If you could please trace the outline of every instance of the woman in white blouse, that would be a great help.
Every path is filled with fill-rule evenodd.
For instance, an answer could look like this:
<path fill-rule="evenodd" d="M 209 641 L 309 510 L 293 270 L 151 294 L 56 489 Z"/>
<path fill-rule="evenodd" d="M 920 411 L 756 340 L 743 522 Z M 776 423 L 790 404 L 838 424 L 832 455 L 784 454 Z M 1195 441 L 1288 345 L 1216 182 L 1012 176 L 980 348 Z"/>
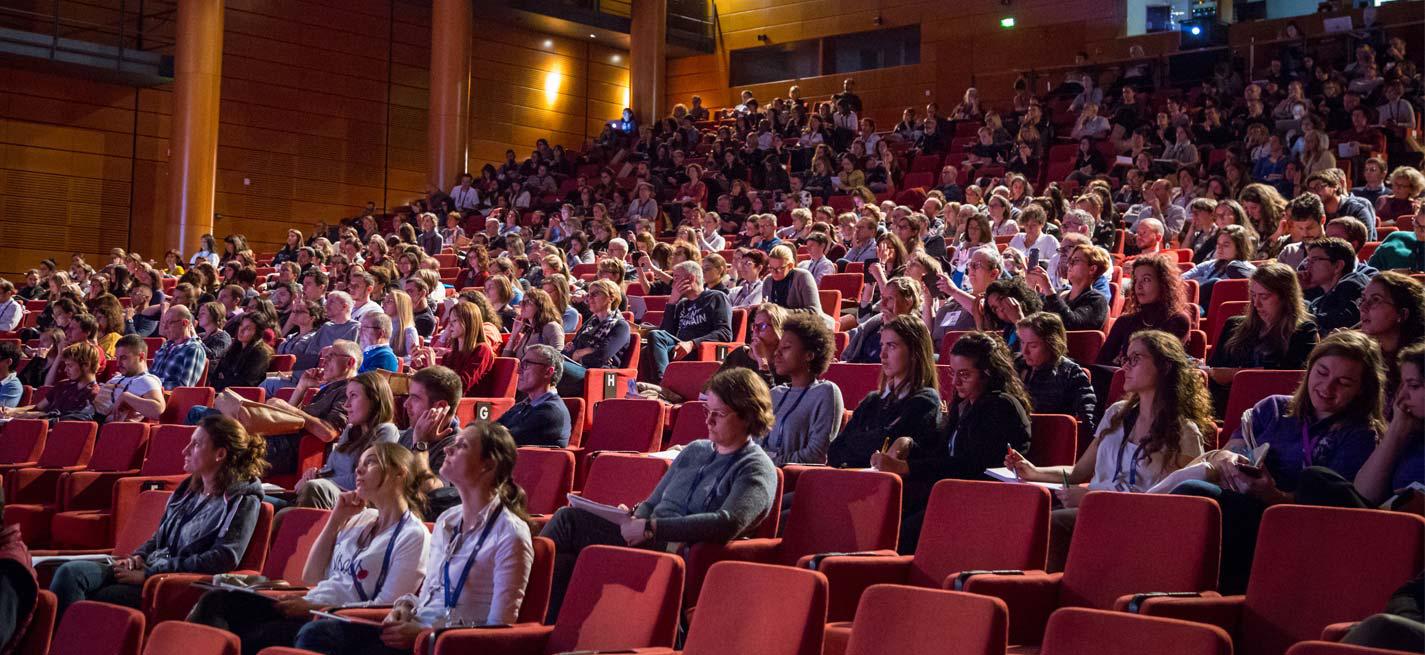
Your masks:
<path fill-rule="evenodd" d="M 423 490 L 435 477 L 408 449 L 394 443 L 380 443 L 365 450 L 357 466 L 355 491 L 343 493 L 310 551 L 301 582 L 311 586 L 305 595 L 262 596 L 238 591 L 214 590 L 202 596 L 188 620 L 227 629 L 239 635 L 245 655 L 254 654 L 268 646 L 289 646 L 308 622 L 310 610 L 365 604 L 386 605 L 419 589 L 427 570 L 423 556 L 431 538 L 419 512 L 426 502 Z"/>
<path fill-rule="evenodd" d="M 439 475 L 456 488 L 462 504 L 445 511 L 436 521 L 433 536 L 422 561 L 427 577 L 419 592 L 399 597 L 381 625 L 320 619 L 301 628 L 295 646 L 330 655 L 384 655 L 410 652 L 421 632 L 430 628 L 514 624 L 523 600 L 533 560 L 533 550 L 523 490 L 512 480 L 517 448 L 513 438 L 503 426 L 481 420 L 466 427 L 448 447 Z"/>

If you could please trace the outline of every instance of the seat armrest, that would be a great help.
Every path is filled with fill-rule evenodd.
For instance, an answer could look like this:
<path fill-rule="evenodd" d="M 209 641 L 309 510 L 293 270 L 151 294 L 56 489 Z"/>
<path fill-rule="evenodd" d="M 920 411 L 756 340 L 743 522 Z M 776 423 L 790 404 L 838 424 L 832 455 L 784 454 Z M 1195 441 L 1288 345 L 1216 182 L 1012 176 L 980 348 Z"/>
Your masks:
<path fill-rule="evenodd" d="M 1321 641 L 1340 642 L 1346 635 L 1358 622 L 1342 622 L 1340 623 L 1334 623 L 1329 625 L 1324 628 L 1321 636 Z"/>
<path fill-rule="evenodd" d="M 1148 597 L 1138 606 L 1138 613 L 1143 615 L 1170 618 L 1214 625 L 1223 629 L 1231 635 L 1236 635 L 1245 603 L 1245 596 L 1221 596 L 1213 592 L 1205 592 L 1199 597 Z M 1119 599 L 1120 604 L 1125 599 Z"/>
<path fill-rule="evenodd" d="M 856 558 L 897 556 L 896 551 L 884 549 L 880 550 L 843 552 L 827 552 L 799 557 L 796 567 L 813 570 L 821 570 L 822 562 L 827 559 L 835 557 Z"/>
<path fill-rule="evenodd" d="M 816 569 L 827 577 L 829 594 L 828 613 L 828 622 L 852 620 L 860 597 L 865 590 L 874 584 L 907 584 L 913 556 L 902 556 L 886 551 L 875 551 L 849 556 L 828 554 L 821 559 Z"/>
<path fill-rule="evenodd" d="M 337 609 L 331 613 L 337 614 L 337 615 L 382 622 L 390 612 L 390 606 L 368 606 L 364 607 L 356 607 Z"/>
<path fill-rule="evenodd" d="M 962 591 L 1001 598 L 1009 609 L 1010 643 L 1035 645 L 1042 641 L 1043 630 L 1051 613 L 1058 607 L 1062 573 L 1046 573 L 1042 571 L 1018 571 L 1011 574 L 985 573 L 968 577 L 963 585 Z M 953 575 L 946 579 L 955 579 L 959 576 Z"/>
<path fill-rule="evenodd" d="M 554 627 L 534 624 L 519 624 L 513 626 L 493 627 L 459 628 L 441 631 L 435 638 L 435 650 L 430 655 L 457 655 L 467 653 L 497 653 L 513 655 L 543 655 L 545 647 Z"/>
<path fill-rule="evenodd" d="M 1176 592 L 1147 592 L 1121 596 L 1115 601 L 1114 607 L 1115 611 L 1121 611 L 1138 614 L 1143 604 L 1154 598 L 1204 598 L 1204 592 L 1174 591 Z"/>
<path fill-rule="evenodd" d="M 741 561 L 767 563 L 773 563 L 780 549 L 783 540 L 779 538 L 762 538 L 758 539 L 748 539 L 729 542 L 723 546 L 725 555 L 722 559 Z"/>

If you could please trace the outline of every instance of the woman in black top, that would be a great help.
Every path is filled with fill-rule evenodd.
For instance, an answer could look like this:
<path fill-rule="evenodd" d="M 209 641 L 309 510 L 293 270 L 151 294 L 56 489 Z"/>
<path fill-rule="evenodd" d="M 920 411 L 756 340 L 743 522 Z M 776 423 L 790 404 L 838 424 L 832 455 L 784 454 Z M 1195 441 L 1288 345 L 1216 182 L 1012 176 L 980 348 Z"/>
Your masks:
<path fill-rule="evenodd" d="M 1066 330 L 1101 330 L 1106 322 L 1109 308 L 1109 299 L 1091 286 L 1109 269 L 1111 261 L 1106 251 L 1091 244 L 1081 242 L 1059 256 L 1067 258 L 1065 277 L 1071 288 L 1061 293 L 1055 293 L 1044 268 L 1036 267 L 1026 273 L 1025 279 L 1041 296 L 1044 310 L 1058 315 Z"/>
<path fill-rule="evenodd" d="M 228 387 L 250 387 L 259 386 L 265 378 L 273 353 L 272 348 L 263 341 L 263 335 L 271 326 L 264 314 L 250 313 L 242 316 L 237 329 L 237 338 L 214 368 L 211 378 L 211 385 L 218 393 Z"/>
<path fill-rule="evenodd" d="M 1245 368 L 1281 370 L 1302 370 L 1318 339 L 1316 327 L 1302 298 L 1302 293 L 1295 270 L 1284 264 L 1273 262 L 1258 268 L 1250 278 L 1249 289 L 1250 302 L 1245 315 L 1231 317 L 1225 323 L 1208 360 L 1211 392 L 1215 415 L 1223 416 L 1233 376 L 1237 371 Z"/>
<path fill-rule="evenodd" d="M 940 412 L 940 399 L 930 333 L 918 316 L 902 315 L 893 318 L 884 325 L 881 332 L 881 370 L 878 390 L 870 393 L 859 403 L 847 425 L 829 447 L 828 465 L 841 468 L 862 468 L 872 465 L 873 459 L 888 447 L 891 440 L 899 438 L 928 447 L 938 437 L 936 430 Z"/>
<path fill-rule="evenodd" d="M 873 454 L 870 462 L 874 468 L 899 475 L 906 481 L 905 514 L 900 545 L 902 553 L 914 552 L 925 507 L 934 484 L 943 479 L 982 479 L 984 470 L 1002 465 L 1007 447 L 1023 452 L 1030 444 L 1030 400 L 1014 370 L 1012 356 L 1007 346 L 997 336 L 981 332 L 971 332 L 958 339 L 950 351 L 953 387 L 950 393 L 950 409 L 945 428 L 930 442 L 898 438 L 886 452 Z"/>
<path fill-rule="evenodd" d="M 1092 440 L 1098 421 L 1100 407 L 1088 375 L 1080 365 L 1066 356 L 1067 339 L 1064 327 L 1058 316 L 1047 311 L 1032 314 L 1017 322 L 1017 334 L 1021 345 L 1020 354 L 1015 361 L 1016 370 L 1037 413 L 1070 415 L 1078 419 L 1078 443 L 1085 444 Z"/>

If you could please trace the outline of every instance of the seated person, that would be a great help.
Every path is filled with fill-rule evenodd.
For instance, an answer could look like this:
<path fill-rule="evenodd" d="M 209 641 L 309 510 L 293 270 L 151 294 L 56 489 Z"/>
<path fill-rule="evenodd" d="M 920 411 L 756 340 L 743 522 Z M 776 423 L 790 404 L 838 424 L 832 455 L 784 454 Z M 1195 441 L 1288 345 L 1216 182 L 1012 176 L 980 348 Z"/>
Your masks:
<path fill-rule="evenodd" d="M 309 551 L 300 581 L 290 581 L 311 587 L 304 595 L 265 596 L 241 591 L 213 590 L 203 595 L 188 617 L 189 621 L 227 630 L 239 635 L 244 655 L 254 655 L 267 646 L 291 646 L 301 628 L 310 621 L 310 611 L 364 603 L 389 604 L 404 595 L 416 593 L 427 573 L 423 557 L 431 537 L 422 520 L 423 487 L 433 475 L 409 450 L 394 443 L 374 444 L 363 453 L 357 469 L 355 490 L 342 493 Z"/>
<path fill-rule="evenodd" d="M 1036 204 L 1030 204 L 1022 210 L 1017 222 L 1025 229 L 1012 238 L 1008 247 L 1016 250 L 1023 254 L 1027 259 L 1031 257 L 1033 251 L 1037 250 L 1042 261 L 1047 265 L 1050 259 L 1056 252 L 1059 246 L 1057 238 L 1044 232 L 1046 217 L 1043 208 Z"/>
<path fill-rule="evenodd" d="M 1061 571 L 1067 556 L 1078 505 L 1088 491 L 1146 492 L 1168 475 L 1203 453 L 1205 434 L 1216 434 L 1203 381 L 1177 339 L 1161 331 L 1146 330 L 1135 333 L 1130 340 L 1129 357 L 1124 367 L 1125 396 L 1106 410 L 1095 437 L 1072 467 L 1044 467 L 1032 465 L 1018 449 L 1009 452 L 1003 463 L 1025 481 L 1058 482 L 1066 480 L 1071 486 L 1057 493 L 1064 509 L 1054 510 L 1051 521 L 1049 571 Z"/>
<path fill-rule="evenodd" d="M 1209 306 L 1213 287 L 1219 279 L 1248 279 L 1257 268 L 1250 260 L 1253 255 L 1253 235 L 1246 226 L 1231 224 L 1218 227 L 1215 242 L 1215 249 L 1212 255 L 1182 275 L 1183 280 L 1196 280 L 1199 286 L 1199 304 L 1204 307 Z"/>
<path fill-rule="evenodd" d="M 29 551 L 23 540 L 18 524 L 0 529 L 0 652 L 14 652 L 26 635 L 37 604 L 39 587 Z M 3 514 L 3 498 L 0 498 L 0 514 Z"/>
<path fill-rule="evenodd" d="M 334 508 L 342 493 L 355 489 L 358 459 L 367 448 L 375 444 L 396 442 L 399 436 L 396 427 L 392 422 L 394 415 L 394 403 L 390 388 L 385 377 L 378 373 L 370 372 L 356 375 L 345 385 L 346 405 L 346 424 L 329 455 L 323 469 L 311 468 L 304 472 L 296 486 L 297 505 L 329 509 Z"/>
<path fill-rule="evenodd" d="M 1165 331 L 1185 342 L 1192 324 L 1190 318 L 1181 276 L 1178 272 L 1175 258 L 1170 255 L 1154 255 L 1136 258 L 1132 265 L 1132 285 L 1126 310 L 1114 323 L 1095 363 L 1102 365 L 1121 366 L 1127 355 L 1128 342 L 1131 335 L 1143 329 L 1155 329 Z"/>
<path fill-rule="evenodd" d="M 669 544 L 724 543 L 752 531 L 769 513 L 776 488 L 775 467 L 751 436 L 767 432 L 773 420 L 770 392 L 760 378 L 749 370 L 737 368 L 717 373 L 706 383 L 708 439 L 695 441 L 683 448 L 649 497 L 633 509 L 634 519 L 620 527 L 596 515 L 569 507 L 559 508 L 541 535 L 554 540 L 556 552 L 548 622 L 556 621 L 578 554 L 584 547 L 601 544 L 666 550 Z"/>
<path fill-rule="evenodd" d="M 554 347 L 542 344 L 532 344 L 523 349 L 516 387 L 522 398 L 496 421 L 507 428 L 519 446 L 539 446 L 566 447 L 571 433 L 571 419 L 567 408 L 556 388 L 562 372 L 562 356 Z"/>
<path fill-rule="evenodd" d="M 188 309 L 182 305 L 171 307 L 165 311 L 158 330 L 166 340 L 155 354 L 150 369 L 163 381 L 165 389 L 170 390 L 180 387 L 196 385 L 206 367 L 208 359 L 201 343 L 192 331 L 193 318 Z"/>
<path fill-rule="evenodd" d="M 457 373 L 462 379 L 464 393 L 473 395 L 478 386 L 493 369 L 495 353 L 482 334 L 484 319 L 478 306 L 471 302 L 462 300 L 455 303 L 447 312 L 444 333 L 444 347 L 439 351 L 433 345 L 418 349 L 411 362 L 412 368 L 418 370 L 437 364 L 444 365 Z"/>
<path fill-rule="evenodd" d="M 339 340 L 327 348 L 316 366 L 305 370 L 289 402 L 272 396 L 265 404 L 283 417 L 270 428 L 253 419 L 252 412 L 225 410 L 225 414 L 240 421 L 266 439 L 266 458 L 274 474 L 297 474 L 299 444 L 303 436 L 309 434 L 325 442 L 333 441 L 343 432 L 347 423 L 347 384 L 355 376 L 361 360 L 361 350 L 353 341 Z M 308 401 L 307 394 L 311 388 L 318 390 Z"/>
<path fill-rule="evenodd" d="M 1017 322 L 1016 331 L 1021 350 L 1015 360 L 1016 370 L 1036 413 L 1069 415 L 1075 417 L 1077 421 L 1079 443 L 1087 443 L 1092 439 L 1100 407 L 1088 375 L 1080 365 L 1066 356 L 1067 336 L 1058 315 L 1045 311 L 1032 314 Z"/>
<path fill-rule="evenodd" d="M 59 357 L 65 378 L 50 388 L 46 394 L 33 405 L 10 408 L 0 408 L 0 417 L 11 418 L 42 418 L 54 421 L 69 420 L 93 420 L 95 416 L 94 402 L 99 390 L 95 377 L 98 369 L 99 349 L 85 340 L 65 347 Z"/>
<path fill-rule="evenodd" d="M 503 357 L 521 358 L 526 349 L 537 344 L 548 345 L 557 349 L 564 347 L 565 337 L 562 317 L 552 298 L 542 289 L 531 289 L 525 296 L 519 307 L 516 319 L 509 339 L 500 353 Z"/>
<path fill-rule="evenodd" d="M 983 479 L 985 470 L 1002 463 L 1006 447 L 1026 451 L 1030 442 L 1030 401 L 1014 370 L 1013 356 L 1002 340 L 995 335 L 982 332 L 971 332 L 959 338 L 951 348 L 950 363 L 953 377 L 948 422 L 934 443 L 918 443 L 910 437 L 899 437 L 886 451 L 871 454 L 871 467 L 901 476 L 907 487 L 900 551 L 905 554 L 914 553 L 932 486 L 941 479 Z"/>
<path fill-rule="evenodd" d="M 1084 242 L 1074 247 L 1067 256 L 1066 278 L 1069 285 L 1069 290 L 1056 293 L 1045 269 L 1038 267 L 1029 269 L 1025 275 L 1025 280 L 1040 296 L 1044 310 L 1057 314 L 1065 330 L 1101 330 L 1106 322 L 1110 304 L 1107 296 L 1094 289 L 1094 283 L 1111 267 L 1111 260 L 1105 250 Z"/>
<path fill-rule="evenodd" d="M 980 311 L 979 330 L 996 334 L 1010 346 L 1012 352 L 1017 351 L 1019 345 L 1016 330 L 1016 323 L 1027 314 L 1036 313 L 1042 309 L 1040 296 L 1029 288 L 1022 277 L 1009 277 L 996 280 L 986 290 Z"/>
<path fill-rule="evenodd" d="M 143 339 L 136 335 L 127 335 L 118 341 L 115 348 L 119 369 L 115 376 L 100 387 L 94 399 L 96 413 L 106 422 L 121 421 L 158 421 L 167 407 L 160 379 L 148 372 L 146 358 L 147 346 Z"/>
<path fill-rule="evenodd" d="M 410 652 L 421 632 L 431 628 L 513 624 L 518 616 L 534 557 L 524 493 L 512 478 L 518 449 L 508 431 L 496 424 L 478 420 L 462 430 L 448 448 L 439 474 L 457 490 L 462 502 L 438 516 L 421 565 L 428 575 L 418 591 L 397 598 L 381 626 L 332 620 L 311 621 L 299 630 L 294 646 L 328 655 L 388 655 Z"/>
<path fill-rule="evenodd" d="M 212 574 L 231 572 L 241 560 L 257 524 L 262 494 L 259 477 L 267 466 L 262 457 L 262 439 L 250 434 L 237 421 L 221 416 L 203 418 L 184 450 L 184 470 L 191 476 L 182 482 L 170 498 L 154 535 L 129 556 L 107 564 L 95 561 L 70 561 L 57 568 L 49 588 L 57 597 L 60 617 L 75 601 L 92 600 L 139 608 L 144 582 L 148 575 L 177 572 Z"/>
<path fill-rule="evenodd" d="M 698 344 L 707 341 L 727 341 L 731 339 L 731 308 L 726 294 L 705 289 L 701 268 L 697 262 L 685 261 L 673 267 L 673 294 L 678 300 L 666 309 L 660 327 L 648 332 L 641 365 L 645 366 L 643 378 L 656 382 L 661 381 L 668 363 L 695 354 Z"/>
<path fill-rule="evenodd" d="M 1393 398 L 1400 385 L 1400 370 L 1397 364 L 1399 354 L 1409 347 L 1425 342 L 1425 286 L 1418 280 L 1395 271 L 1387 271 L 1375 275 L 1367 285 L 1358 303 L 1360 318 L 1358 329 L 1377 343 L 1387 364 L 1386 377 L 1386 398 Z M 1392 406 L 1388 403 L 1384 411 L 1388 419 L 1392 416 Z"/>
<path fill-rule="evenodd" d="M 1380 270 L 1401 270 L 1414 273 L 1425 272 L 1425 204 L 1414 215 L 1413 231 L 1404 231 L 1398 230 L 1386 236 L 1369 260 L 1371 266 Z"/>
<path fill-rule="evenodd" d="M 391 320 L 383 311 L 367 311 L 359 320 L 357 339 L 362 348 L 362 364 L 357 373 L 364 373 L 376 371 L 398 372 L 401 368 L 401 363 L 390 345 L 390 339 L 393 328 Z"/>
<path fill-rule="evenodd" d="M 915 317 L 920 311 L 923 300 L 921 294 L 921 286 L 907 277 L 902 276 L 887 280 L 879 300 L 880 312 L 865 319 L 848 333 L 848 343 L 841 355 L 841 361 L 852 363 L 877 363 L 881 361 L 880 352 L 881 341 L 880 336 L 884 325 L 897 316 L 907 315 Z"/>
<path fill-rule="evenodd" d="M 1003 274 L 1004 265 L 1000 253 L 991 247 L 974 248 L 968 260 L 964 277 L 969 283 L 969 289 L 962 289 L 954 283 L 949 275 L 938 276 L 936 283 L 937 295 L 941 298 L 939 306 L 933 313 L 924 312 L 926 323 L 931 332 L 933 346 L 938 350 L 947 332 L 977 329 L 980 302 L 989 286 Z M 934 304 L 927 300 L 926 307 L 930 307 Z"/>
<path fill-rule="evenodd" d="M 585 298 L 590 313 L 574 336 L 564 348 L 561 359 L 562 373 L 558 381 L 560 393 L 570 397 L 582 397 L 587 369 L 617 367 L 623 364 L 619 357 L 626 347 L 630 338 L 630 325 L 617 310 L 623 296 L 619 285 L 608 280 L 599 279 L 590 283 Z"/>
<path fill-rule="evenodd" d="M 274 351 L 262 338 L 264 332 L 271 327 L 264 315 L 256 313 L 246 313 L 240 317 L 234 341 L 217 363 L 210 376 L 210 384 L 218 393 L 228 387 L 256 387 L 264 382 Z"/>
<path fill-rule="evenodd" d="M 833 334 L 818 318 L 807 315 L 792 315 L 781 323 L 781 334 L 771 363 L 778 375 L 790 381 L 771 390 L 774 420 L 766 437 L 758 441 L 772 462 L 779 466 L 792 463 L 825 464 L 829 445 L 837 438 L 844 412 L 841 390 L 837 385 L 821 378 L 830 366 L 835 348 Z"/>
<path fill-rule="evenodd" d="M 1354 479 L 1375 447 L 1378 436 L 1386 432 L 1382 416 L 1383 364 L 1378 346 L 1362 333 L 1344 329 L 1323 339 L 1313 350 L 1307 362 L 1307 373 L 1294 395 L 1272 395 L 1253 406 L 1252 414 L 1222 450 L 1214 451 L 1208 458 L 1216 474 L 1210 481 L 1196 480 L 1180 484 L 1174 492 L 1208 497 L 1216 499 L 1223 512 L 1222 592 L 1234 594 L 1244 591 L 1255 546 L 1255 528 L 1267 506 L 1293 502 L 1304 472 L 1314 466 L 1323 466 L 1348 479 Z M 1261 467 L 1252 466 L 1246 456 L 1259 444 L 1270 444 Z"/>
<path fill-rule="evenodd" d="M 787 379 L 777 374 L 773 360 L 781 339 L 783 322 L 790 316 L 788 310 L 770 302 L 762 302 L 750 311 L 750 325 L 749 343 L 730 349 L 722 359 L 718 371 L 732 368 L 747 368 L 760 376 L 769 387 L 785 384 Z M 669 391 L 665 389 L 664 396 L 669 395 Z"/>
<path fill-rule="evenodd" d="M 17 407 L 24 393 L 24 386 L 16 372 L 23 357 L 19 345 L 13 342 L 2 342 L 0 346 L 0 408 L 12 408 Z"/>
<path fill-rule="evenodd" d="M 1249 303 L 1246 314 L 1228 318 L 1207 361 L 1210 391 L 1212 395 L 1215 415 L 1223 416 L 1234 374 L 1242 369 L 1301 370 L 1318 340 L 1316 326 L 1302 301 L 1296 271 L 1280 263 L 1270 262 L 1253 272 L 1249 286 Z"/>
<path fill-rule="evenodd" d="M 1281 228 L 1276 232 L 1281 235 L 1274 239 L 1268 238 L 1269 249 L 1267 254 L 1274 253 L 1277 260 L 1294 268 L 1299 268 L 1306 256 L 1306 243 L 1323 236 L 1326 219 L 1325 210 L 1320 200 L 1315 194 L 1303 193 L 1290 201 L 1287 208 L 1288 220 L 1282 226 L 1288 230 L 1284 235 Z"/>
<path fill-rule="evenodd" d="M 764 302 L 771 302 L 794 312 L 805 312 L 821 317 L 822 313 L 819 292 L 815 278 L 808 270 L 796 267 L 796 258 L 794 247 L 784 244 L 772 249 L 768 255 L 767 276 L 763 281 L 762 288 Z M 825 317 L 830 326 L 830 317 Z"/>
<path fill-rule="evenodd" d="M 1319 334 L 1323 337 L 1338 329 L 1351 328 L 1359 322 L 1360 314 L 1357 303 L 1369 279 L 1364 275 L 1356 271 L 1356 253 L 1349 243 L 1339 238 L 1323 237 L 1305 243 L 1306 258 L 1302 262 L 1302 285 L 1305 294 L 1309 299 L 1309 309 L 1314 318 Z"/>
<path fill-rule="evenodd" d="M 906 437 L 928 448 L 936 442 L 940 403 L 934 353 L 931 347 L 929 331 L 917 316 L 899 315 L 885 323 L 880 333 L 880 355 L 881 367 L 877 391 L 873 391 L 860 401 L 851 418 L 828 450 L 828 465 L 837 468 L 865 468 L 870 466 L 873 454 L 885 451 L 893 438 Z"/>

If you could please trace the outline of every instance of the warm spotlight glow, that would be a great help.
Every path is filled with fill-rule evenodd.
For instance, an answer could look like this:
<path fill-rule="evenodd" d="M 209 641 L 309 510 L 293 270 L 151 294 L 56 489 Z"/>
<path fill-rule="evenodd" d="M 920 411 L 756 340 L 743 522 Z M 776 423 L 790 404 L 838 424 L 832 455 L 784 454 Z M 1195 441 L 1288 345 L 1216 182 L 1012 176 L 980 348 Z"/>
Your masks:
<path fill-rule="evenodd" d="M 622 106 L 627 107 L 631 106 L 631 95 L 629 87 L 624 87 L 622 94 Z"/>
<path fill-rule="evenodd" d="M 615 64 L 620 63 L 622 59 L 620 55 L 616 54 L 611 56 L 610 61 Z"/>
<path fill-rule="evenodd" d="M 548 39 L 544 40 L 543 45 L 545 48 L 549 48 L 553 47 L 553 42 L 551 39 Z"/>
<path fill-rule="evenodd" d="M 562 82 L 562 74 L 557 71 L 551 71 L 545 74 L 544 87 L 544 93 L 547 105 L 553 105 L 555 102 L 559 93 Z"/>

